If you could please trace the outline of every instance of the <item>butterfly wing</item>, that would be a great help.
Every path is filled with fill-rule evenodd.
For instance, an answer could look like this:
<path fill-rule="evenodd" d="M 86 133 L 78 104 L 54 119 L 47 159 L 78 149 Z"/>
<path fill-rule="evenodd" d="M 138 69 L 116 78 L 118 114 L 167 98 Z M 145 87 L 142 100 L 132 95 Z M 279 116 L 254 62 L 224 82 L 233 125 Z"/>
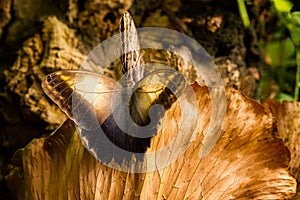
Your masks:
<path fill-rule="evenodd" d="M 110 104 L 113 91 L 121 90 L 113 79 L 94 73 L 82 71 L 76 71 L 66 70 L 52 73 L 46 76 L 42 83 L 42 87 L 44 91 L 52 101 L 54 101 L 66 115 L 76 123 L 80 127 L 87 130 L 92 130 L 98 128 L 109 115 L 112 113 Z"/>
<path fill-rule="evenodd" d="M 136 123 L 140 126 L 144 126 L 150 123 L 156 124 L 163 115 L 164 111 L 158 108 L 150 113 L 149 112 L 152 106 L 156 104 L 161 105 L 164 110 L 169 109 L 173 103 L 177 100 L 177 98 L 182 92 L 185 86 L 185 80 L 183 76 L 175 70 L 169 68 L 167 69 L 162 69 L 156 70 L 150 73 L 140 81 L 136 84 L 135 88 L 137 88 L 131 97 L 129 109 L 130 109 L 130 114 L 135 123 Z"/>
<path fill-rule="evenodd" d="M 144 63 L 142 56 L 140 53 L 140 50 L 138 36 L 136 28 L 133 20 L 130 14 L 126 11 L 123 15 L 120 20 L 120 25 L 121 47 L 121 51 L 122 49 L 121 56 L 121 60 L 123 65 L 122 70 L 123 74 L 127 75 L 127 79 L 132 81 L 136 83 L 137 82 L 142 79 L 143 75 L 144 77 L 144 72 L 142 67 L 141 67 Z M 134 68 L 136 70 L 131 70 Z"/>

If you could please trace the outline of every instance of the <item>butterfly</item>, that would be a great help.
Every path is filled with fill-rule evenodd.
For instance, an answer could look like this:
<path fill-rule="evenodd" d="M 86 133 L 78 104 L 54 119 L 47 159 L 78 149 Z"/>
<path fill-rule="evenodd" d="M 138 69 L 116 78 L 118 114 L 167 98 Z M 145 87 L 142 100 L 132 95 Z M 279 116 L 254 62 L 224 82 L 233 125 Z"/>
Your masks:
<path fill-rule="evenodd" d="M 120 31 L 122 55 L 121 54 L 122 68 L 124 78 L 118 82 L 102 74 L 98 74 L 94 72 L 75 70 L 65 70 L 52 73 L 46 76 L 42 82 L 42 88 L 51 100 L 56 103 L 59 107 L 69 118 L 73 120 L 80 130 L 79 134 L 84 141 L 87 148 L 96 158 L 110 162 L 113 157 L 105 155 L 109 153 L 108 140 L 118 147 L 124 150 L 135 153 L 144 153 L 149 146 L 151 138 L 156 132 L 159 121 L 163 116 L 165 111 L 169 109 L 183 90 L 185 81 L 184 77 L 175 70 L 152 66 L 148 69 L 140 52 L 137 31 L 133 20 L 129 12 L 125 12 L 121 18 L 120 23 Z M 99 131 L 103 131 L 106 137 L 100 137 Z M 123 159 L 122 155 L 118 155 L 121 163 Z M 153 105 L 161 105 L 156 107 Z"/>

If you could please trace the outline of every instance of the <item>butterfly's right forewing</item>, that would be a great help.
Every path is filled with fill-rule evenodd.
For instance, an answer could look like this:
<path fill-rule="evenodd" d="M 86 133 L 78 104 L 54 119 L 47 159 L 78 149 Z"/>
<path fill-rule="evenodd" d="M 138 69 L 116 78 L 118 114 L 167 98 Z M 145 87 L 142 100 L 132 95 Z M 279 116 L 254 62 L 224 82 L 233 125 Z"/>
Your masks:
<path fill-rule="evenodd" d="M 144 63 L 142 56 L 140 52 L 140 46 L 138 38 L 137 30 L 135 26 L 134 22 L 129 12 L 125 12 L 121 18 L 120 21 L 120 29 L 121 43 L 121 47 L 122 53 L 121 51 L 122 70 L 123 74 L 126 74 L 126 77 L 131 81 L 135 82 L 135 83 L 142 79 L 144 75 L 144 72 L 142 66 Z"/>
<path fill-rule="evenodd" d="M 157 121 L 164 115 L 164 110 L 168 110 L 181 94 L 185 87 L 185 80 L 183 76 L 175 70 L 171 69 L 160 69 L 150 73 L 144 78 L 139 82 L 137 83 L 136 88 L 137 88 L 133 94 L 130 100 L 130 106 L 129 108 L 131 116 L 135 123 L 141 126 L 144 126 L 149 124 L 151 120 Z M 160 104 L 163 108 L 162 112 L 158 110 L 155 111 L 154 116 L 156 119 L 150 119 L 149 112 L 151 107 L 156 104 Z"/>

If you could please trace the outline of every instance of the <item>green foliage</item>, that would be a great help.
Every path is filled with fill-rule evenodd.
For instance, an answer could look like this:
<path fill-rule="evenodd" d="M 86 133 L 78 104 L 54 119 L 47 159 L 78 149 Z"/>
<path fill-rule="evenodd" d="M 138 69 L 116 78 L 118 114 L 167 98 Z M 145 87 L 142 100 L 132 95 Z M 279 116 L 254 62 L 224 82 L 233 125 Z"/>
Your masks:
<path fill-rule="evenodd" d="M 279 12 L 290 12 L 293 6 L 293 3 L 288 0 L 274 0 L 274 5 L 275 9 Z"/>
<path fill-rule="evenodd" d="M 289 63 L 291 63 L 291 61 L 295 59 L 293 57 L 295 54 L 295 49 L 291 39 L 287 38 L 284 39 L 278 40 L 273 40 L 269 42 L 266 44 L 264 49 L 267 54 L 270 58 L 272 67 L 276 68 L 281 66 L 285 68 L 288 67 Z"/>
<path fill-rule="evenodd" d="M 281 102 L 286 100 L 287 101 L 293 101 L 294 99 L 292 95 L 291 97 L 291 95 L 280 92 L 280 93 L 277 94 L 276 99 Z"/>
<path fill-rule="evenodd" d="M 264 51 L 267 56 L 266 60 L 271 67 L 264 75 L 264 79 L 261 80 L 261 86 L 265 87 L 272 79 L 275 79 L 280 88 L 281 92 L 292 94 L 294 89 L 293 88 L 293 84 L 295 80 L 293 75 L 291 75 L 296 65 L 295 58 L 295 49 L 291 39 L 287 38 L 282 39 L 272 40 L 265 44 Z M 263 83 L 264 80 L 267 83 Z M 279 99 L 282 100 L 284 99 Z"/>
<path fill-rule="evenodd" d="M 284 100 L 291 100 L 291 96 L 290 94 L 294 93 L 294 101 L 297 101 L 299 99 L 300 77 L 300 12 L 296 11 L 292 12 L 293 4 L 290 0 L 271 0 L 273 8 L 281 22 L 285 28 L 279 27 L 279 30 L 273 34 L 273 38 L 281 38 L 276 40 L 273 40 L 265 45 L 265 51 L 268 56 L 269 64 L 271 65 L 271 69 L 267 72 L 264 73 L 260 85 L 263 89 L 267 84 L 269 82 L 268 78 L 272 79 L 272 78 L 276 79 L 280 87 L 281 92 L 276 96 L 277 99 L 281 101 Z M 241 18 L 245 27 L 250 26 L 250 22 L 245 4 L 245 0 L 237 0 L 237 2 Z M 284 38 L 282 40 L 282 36 L 287 28 L 290 34 L 290 39 Z M 292 69 L 297 65 L 297 71 L 295 77 L 290 76 Z M 288 94 L 282 92 L 283 91 L 290 93 Z"/>
<path fill-rule="evenodd" d="M 248 15 L 248 14 L 244 0 L 237 0 L 237 2 L 241 18 L 245 27 L 249 27 L 250 25 L 250 21 Z"/>
<path fill-rule="evenodd" d="M 295 48 L 296 54 L 296 62 L 297 68 L 295 78 L 294 99 L 296 102 L 299 98 L 300 78 L 300 12 L 298 11 L 291 12 L 293 7 L 293 3 L 291 1 L 287 0 L 272 0 L 273 6 L 276 13 L 281 22 L 289 30 L 290 36 L 291 39 Z"/>

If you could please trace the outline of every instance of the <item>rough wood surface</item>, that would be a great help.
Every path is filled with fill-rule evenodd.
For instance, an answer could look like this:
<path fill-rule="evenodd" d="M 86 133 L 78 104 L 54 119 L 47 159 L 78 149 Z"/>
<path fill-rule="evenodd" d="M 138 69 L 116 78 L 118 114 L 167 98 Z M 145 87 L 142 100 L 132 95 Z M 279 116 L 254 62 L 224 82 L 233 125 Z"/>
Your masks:
<path fill-rule="evenodd" d="M 11 1 L 9 0 L 1 0 L 0 3 L 0 39 L 3 33 L 3 30 L 2 30 L 7 24 L 10 20 L 11 19 L 11 15 L 10 11 L 11 7 L 10 8 Z"/>
<path fill-rule="evenodd" d="M 172 164 L 162 169 L 149 173 L 142 173 L 138 174 L 121 172 L 107 167 L 96 161 L 82 145 L 72 122 L 68 120 L 54 133 L 47 138 L 35 139 L 24 148 L 16 153 L 13 160 L 14 167 L 7 179 L 10 188 L 18 199 L 131 199 L 274 199 L 285 199 L 290 198 L 296 193 L 296 180 L 289 174 L 288 167 L 290 159 L 288 150 L 280 139 L 276 138 L 274 119 L 269 111 L 256 102 L 247 98 L 237 91 L 232 89 L 227 90 L 227 112 L 222 134 L 218 142 L 210 153 L 202 159 L 199 155 L 202 146 L 201 142 L 209 121 L 210 103 L 208 89 L 194 84 L 193 86 L 197 94 L 200 112 L 199 123 L 197 130 L 198 134 L 184 154 Z M 168 142 L 170 138 L 177 137 L 178 123 L 180 119 L 179 104 L 174 104 L 164 117 L 164 125 L 153 139 L 149 151 L 153 151 Z M 170 154 L 177 153 L 175 147 Z M 168 159 L 168 157 L 156 158 L 159 159 Z"/>

